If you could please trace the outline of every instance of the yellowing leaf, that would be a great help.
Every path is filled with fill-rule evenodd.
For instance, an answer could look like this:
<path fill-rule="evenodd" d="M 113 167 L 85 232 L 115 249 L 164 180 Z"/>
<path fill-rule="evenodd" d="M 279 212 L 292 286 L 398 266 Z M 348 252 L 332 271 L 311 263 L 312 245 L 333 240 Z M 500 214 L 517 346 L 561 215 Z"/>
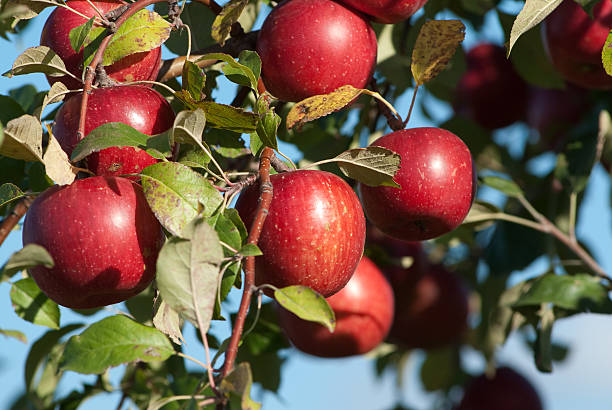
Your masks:
<path fill-rule="evenodd" d="M 508 49 L 508 55 L 509 55 L 514 45 L 520 36 L 539 23 L 553 11 L 563 0 L 526 0 L 522 10 L 518 14 L 512 27 Z"/>
<path fill-rule="evenodd" d="M 423 85 L 438 75 L 445 67 L 454 54 L 458 45 L 462 42 L 465 36 L 465 27 L 461 21 L 457 20 L 433 20 L 425 23 L 422 27 L 417 38 L 413 51 L 412 56 L 411 70 L 417 85 Z"/>
<path fill-rule="evenodd" d="M 233 24 L 238 20 L 249 0 L 230 0 L 223 8 L 212 24 L 211 33 L 212 38 L 217 42 L 222 45 L 224 44 L 226 39 L 229 35 Z"/>
<path fill-rule="evenodd" d="M 602 50 L 602 62 L 605 69 L 608 75 L 612 76 L 612 33 L 611 31 L 605 42 L 604 46 Z"/>
<path fill-rule="evenodd" d="M 4 140 L 2 146 L 0 146 L 0 154 L 12 158 L 28 161 L 42 161 L 42 128 L 40 122 L 33 116 L 25 114 L 8 122 L 4 132 Z"/>
<path fill-rule="evenodd" d="M 78 170 L 74 168 L 70 162 L 66 153 L 61 147 L 56 138 L 50 133 L 48 146 L 43 157 L 43 162 L 45 166 L 45 171 L 48 177 L 52 179 L 57 185 L 66 185 L 72 183 L 76 177 Z"/>

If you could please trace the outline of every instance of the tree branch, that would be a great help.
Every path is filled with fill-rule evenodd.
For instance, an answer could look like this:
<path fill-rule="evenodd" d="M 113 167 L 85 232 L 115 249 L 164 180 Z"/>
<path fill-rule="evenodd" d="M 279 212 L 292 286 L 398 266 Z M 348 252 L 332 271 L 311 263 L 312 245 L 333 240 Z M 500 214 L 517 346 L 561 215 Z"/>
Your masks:
<path fill-rule="evenodd" d="M 5 241 L 9 234 L 21 219 L 26 213 L 29 207 L 34 199 L 32 196 L 26 196 L 17 204 L 9 216 L 8 216 L 0 222 L 0 245 Z"/>

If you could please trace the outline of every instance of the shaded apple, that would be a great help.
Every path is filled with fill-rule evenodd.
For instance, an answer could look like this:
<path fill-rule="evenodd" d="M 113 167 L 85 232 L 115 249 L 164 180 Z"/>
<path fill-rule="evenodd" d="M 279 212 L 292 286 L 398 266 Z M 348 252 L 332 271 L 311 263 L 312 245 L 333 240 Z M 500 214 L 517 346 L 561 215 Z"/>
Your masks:
<path fill-rule="evenodd" d="M 126 178 L 101 176 L 78 180 L 69 185 L 51 187 L 36 198 L 29 209 L 24 223 L 23 245 L 34 243 L 44 247 L 51 255 L 55 264 L 52 269 L 40 266 L 30 269 L 30 273 L 42 291 L 50 298 L 59 304 L 71 308 L 82 309 L 98 307 L 123 301 L 145 289 L 154 278 L 156 260 L 164 239 L 161 227 L 148 205 L 140 186 Z"/>
<path fill-rule="evenodd" d="M 340 0 L 341 2 L 358 10 L 368 15 L 373 17 L 375 21 L 382 23 L 393 24 L 405 20 L 410 17 L 425 4 L 428 0 Z"/>
<path fill-rule="evenodd" d="M 364 256 L 361 260 L 353 276 L 344 288 L 326 299 L 336 314 L 336 325 L 335 330 L 332 334 L 326 327 L 316 323 L 303 320 L 279 306 L 279 319 L 281 327 L 294 346 L 305 353 L 322 357 L 342 357 L 367 353 L 382 342 L 386 336 L 392 323 L 394 302 L 392 289 L 382 273 L 373 262 Z"/>
<path fill-rule="evenodd" d="M 454 108 L 457 113 L 471 119 L 486 129 L 494 129 L 504 127 L 523 119 L 528 98 L 528 87 L 524 80 L 516 73 L 512 64 L 506 57 L 504 48 L 493 43 L 482 43 L 469 50 L 466 54 L 466 60 L 467 68 L 458 82 L 453 103 Z"/>
<path fill-rule="evenodd" d="M 602 0 L 593 7 L 593 20 L 574 0 L 564 0 L 551 14 L 547 16 L 542 25 L 542 34 L 544 43 L 553 64 L 557 70 L 567 81 L 582 87 L 592 89 L 612 89 L 612 77 L 605 72 L 602 62 L 602 49 L 612 26 L 612 0 Z"/>
<path fill-rule="evenodd" d="M 465 389 L 464 395 L 457 409 L 458 410 L 542 410 L 543 406 L 540 398 L 536 390 L 526 378 L 510 368 L 506 367 L 501 367 L 496 370 L 494 377 L 489 378 L 484 374 L 472 379 Z"/>
<path fill-rule="evenodd" d="M 423 127 L 392 132 L 374 141 L 372 145 L 384 147 L 399 154 L 401 158 L 401 168 L 393 178 L 402 188 L 383 186 L 371 187 L 360 183 L 361 196 L 365 213 L 371 223 L 385 233 L 396 238 L 408 241 L 418 241 L 436 237 L 455 229 L 463 220 L 467 214 L 475 197 L 476 183 L 476 175 L 470 151 L 460 138 L 447 130 L 431 127 Z"/>
<path fill-rule="evenodd" d="M 449 271 L 443 265 L 430 265 L 426 272 L 419 275 L 414 271 L 397 267 L 385 268 L 384 272 L 390 280 L 395 296 L 396 303 L 394 319 L 389 336 L 390 340 L 408 348 L 420 348 L 427 349 L 436 348 L 459 342 L 467 328 L 468 306 L 468 296 L 467 291 L 460 277 Z"/>
<path fill-rule="evenodd" d="M 290 0 L 280 4 L 267 17 L 260 31 L 257 44 L 257 51 L 262 61 L 262 76 L 266 89 L 273 95 L 283 101 L 299 101 L 314 95 L 329 93 L 339 87 L 348 84 L 358 88 L 364 88 L 371 76 L 376 59 L 377 51 L 376 35 L 367 20 L 361 15 L 331 0 Z"/>
<path fill-rule="evenodd" d="M 101 125 L 111 122 L 120 122 L 126 124 L 147 135 L 154 135 L 165 131 L 173 126 L 175 115 L 170 105 L 161 94 L 151 88 L 140 86 L 117 86 L 106 88 L 93 89 L 87 101 L 85 135 Z M 139 172 L 146 167 L 158 161 L 141 149 L 133 147 L 112 147 L 91 154 L 86 158 L 87 168 L 97 175 L 113 175 L 117 176 Z M 79 141 L 77 133 L 81 106 L 82 92 L 68 99 L 58 110 L 52 130 L 63 150 L 70 156 L 74 148 Z"/>
<path fill-rule="evenodd" d="M 83 51 L 77 52 L 71 47 L 69 35 L 71 30 L 87 22 L 83 15 L 90 17 L 99 16 L 92 4 L 101 12 L 105 14 L 121 6 L 126 3 L 119 0 L 72 0 L 65 3 L 71 10 L 65 7 L 58 7 L 51 13 L 42 30 L 40 44 L 49 47 L 59 55 L 65 63 L 67 70 L 80 79 L 83 73 Z M 132 54 L 125 57 L 111 65 L 105 67 L 107 74 L 113 79 L 120 82 L 127 82 L 147 80 L 152 81 L 156 79 L 161 63 L 161 46 L 148 51 Z M 66 75 L 61 77 L 46 76 L 50 84 L 60 81 L 72 90 L 83 88 L 83 83 Z"/>
<path fill-rule="evenodd" d="M 256 257 L 256 285 L 270 284 L 279 288 L 294 285 L 308 286 L 325 297 L 330 296 L 344 287 L 354 272 L 363 253 L 365 237 L 365 220 L 359 200 L 350 186 L 338 176 L 324 171 L 308 170 L 300 170 L 273 175 L 270 179 L 273 186 L 273 199 L 258 244 L 264 255 Z M 252 224 L 259 196 L 259 183 L 247 188 L 240 196 L 236 204 L 236 208 L 248 229 Z"/>

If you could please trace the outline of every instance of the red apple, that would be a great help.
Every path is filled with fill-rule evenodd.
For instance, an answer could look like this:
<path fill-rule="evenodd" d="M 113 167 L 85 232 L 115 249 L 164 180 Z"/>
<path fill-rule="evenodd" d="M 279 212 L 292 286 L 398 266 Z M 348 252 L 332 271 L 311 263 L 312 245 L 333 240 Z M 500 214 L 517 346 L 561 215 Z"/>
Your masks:
<path fill-rule="evenodd" d="M 467 214 L 475 197 L 476 177 L 474 166 L 469 149 L 456 135 L 444 129 L 428 127 L 397 131 L 386 135 L 375 141 L 372 145 L 384 147 L 401 155 L 401 168 L 393 178 L 402 188 L 383 186 L 372 187 L 361 184 L 360 187 L 364 210 L 369 220 L 378 228 L 385 233 L 396 238 L 408 241 L 418 241 L 433 238 L 451 231 L 461 223 Z"/>
<path fill-rule="evenodd" d="M 506 57 L 504 47 L 489 43 L 482 43 L 469 50 L 466 55 L 467 68 L 460 79 L 455 92 L 454 108 L 457 113 L 471 119 L 483 127 L 489 129 L 494 129 L 504 127 L 522 119 L 525 113 L 525 107 L 528 101 L 528 86 L 524 81 L 515 71 L 511 63 Z"/>
<path fill-rule="evenodd" d="M 465 389 L 463 399 L 456 410 L 543 410 L 543 405 L 537 392 L 528 380 L 514 370 L 507 367 L 502 367 L 497 369 L 494 376 L 490 378 L 483 374 L 473 379 Z"/>
<path fill-rule="evenodd" d="M 328 93 L 341 86 L 348 84 L 358 88 L 364 88 L 371 76 L 376 59 L 377 49 L 376 35 L 366 19 L 359 14 L 331 0 L 288 0 L 275 8 L 266 19 L 260 31 L 256 50 L 262 61 L 262 77 L 266 88 L 271 94 L 284 101 L 299 101 L 311 96 Z"/>
<path fill-rule="evenodd" d="M 382 23 L 393 24 L 407 19 L 422 7 L 428 0 L 339 0 L 343 3 L 373 17 L 378 22 Z"/>
<path fill-rule="evenodd" d="M 40 266 L 30 269 L 30 273 L 42 291 L 50 298 L 59 304 L 67 307 L 81 309 L 98 307 L 123 301 L 137 294 L 147 287 L 154 278 L 156 260 L 164 239 L 161 227 L 148 205 L 140 186 L 128 179 L 116 177 L 93 177 L 79 180 L 69 185 L 51 187 L 38 196 L 28 210 L 23 229 L 23 245 L 34 243 L 45 247 L 55 262 L 53 269 Z"/>
<path fill-rule="evenodd" d="M 370 259 L 363 257 L 351 279 L 344 288 L 327 300 L 336 315 L 336 327 L 333 333 L 320 324 L 303 320 L 283 308 L 279 308 L 279 316 L 280 324 L 284 331 L 295 347 L 304 352 L 313 355 L 323 357 L 342 357 L 367 353 L 382 342 L 386 336 L 392 323 L 394 302 L 392 289 L 382 273 Z"/>
<path fill-rule="evenodd" d="M 359 200 L 350 186 L 338 176 L 324 171 L 308 170 L 300 170 L 273 175 L 270 179 L 273 186 L 273 199 L 258 244 L 264 255 L 256 257 L 256 285 L 270 284 L 280 288 L 292 285 L 308 286 L 325 297 L 330 296 L 344 287 L 354 273 L 363 253 L 365 237 L 365 220 Z M 240 196 L 236 204 L 236 208 L 247 227 L 251 227 L 259 196 L 259 183 L 246 189 Z"/>
<path fill-rule="evenodd" d="M 85 134 L 106 123 L 113 122 L 120 122 L 126 124 L 147 135 L 154 135 L 165 131 L 173 126 L 175 115 L 170 105 L 161 94 L 151 88 L 140 86 L 117 86 L 113 87 L 94 89 L 88 99 L 86 114 Z M 140 172 L 144 168 L 158 161 L 141 149 L 132 147 L 111 147 L 87 156 L 87 167 L 97 175 L 121 175 Z M 77 135 L 81 104 L 82 92 L 70 98 L 61 106 L 56 115 L 52 131 L 64 151 L 70 156 L 74 148 L 79 141 Z"/>
<path fill-rule="evenodd" d="M 121 6 L 126 3 L 119 0 L 73 0 L 65 2 L 72 10 L 62 7 L 57 7 L 50 15 L 43 28 L 40 44 L 49 47 L 59 55 L 65 63 L 67 70 L 78 78 L 82 78 L 83 68 L 83 52 L 76 53 L 70 43 L 69 34 L 72 29 L 83 24 L 88 21 L 81 14 L 89 17 L 98 16 L 96 10 L 92 7 L 91 2 L 103 15 Z M 120 82 L 127 82 L 145 80 L 155 80 L 160 69 L 161 57 L 161 46 L 149 51 L 129 55 L 109 66 L 105 67 L 107 74 L 113 79 Z M 68 76 L 58 77 L 51 77 L 47 77 L 50 84 L 61 81 L 70 89 L 78 89 L 83 87 L 82 83 Z"/>
<path fill-rule="evenodd" d="M 415 275 L 413 270 L 394 268 L 384 270 L 391 283 L 394 291 L 396 303 L 394 319 L 390 333 L 390 340 L 409 348 L 418 348 L 431 349 L 459 342 L 467 327 L 468 305 L 468 298 L 466 289 L 461 279 L 441 265 L 432 265 L 423 275 Z"/>
<path fill-rule="evenodd" d="M 545 19 L 542 28 L 543 40 L 553 64 L 562 76 L 568 81 L 585 88 L 596 89 L 612 89 L 612 77 L 605 72 L 601 59 L 602 49 L 612 26 L 612 0 L 603 0 L 596 4 L 593 10 L 593 20 L 574 0 L 565 0 Z"/>

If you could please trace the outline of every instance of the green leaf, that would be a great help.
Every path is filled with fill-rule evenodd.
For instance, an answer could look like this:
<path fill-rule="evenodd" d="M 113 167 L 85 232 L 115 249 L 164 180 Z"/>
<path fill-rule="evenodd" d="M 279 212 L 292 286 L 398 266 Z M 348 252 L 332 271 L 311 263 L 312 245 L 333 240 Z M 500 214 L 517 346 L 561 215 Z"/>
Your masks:
<path fill-rule="evenodd" d="M 261 404 L 255 402 L 251 399 L 250 394 L 252 383 L 252 375 L 250 366 L 248 362 L 244 362 L 237 365 L 221 382 L 219 386 L 220 392 L 231 399 L 234 398 L 238 401 L 238 407 L 242 410 L 258 410 L 261 408 Z"/>
<path fill-rule="evenodd" d="M 69 339 L 63 354 L 60 367 L 64 370 L 70 370 L 85 374 L 100 374 L 110 367 L 135 361 L 152 362 L 164 361 L 174 353 L 172 345 L 163 333 L 151 327 L 142 325 L 122 315 L 116 315 L 104 319 L 91 325 L 79 335 L 73 336 Z"/>
<path fill-rule="evenodd" d="M 458 47 L 465 37 L 465 25 L 459 20 L 429 20 L 422 26 L 417 38 L 412 54 L 411 70 L 414 78 L 417 85 L 422 85 L 431 80 L 444 70 Z"/>
<path fill-rule="evenodd" d="M 54 265 L 54 261 L 46 249 L 39 245 L 33 244 L 26 245 L 20 250 L 12 254 L 8 260 L 0 270 L 0 277 L 1 281 L 6 280 L 18 272 L 26 269 L 41 265 L 47 268 L 52 268 Z"/>
<path fill-rule="evenodd" d="M 563 152 L 558 155 L 555 171 L 555 176 L 573 191 L 580 192 L 585 189 L 597 157 L 599 134 L 593 133 L 589 133 L 579 138 L 575 138 L 567 143 Z"/>
<path fill-rule="evenodd" d="M 93 17 L 85 23 L 70 30 L 69 34 L 70 44 L 73 50 L 78 53 L 84 45 L 87 39 L 95 21 L 95 17 Z"/>
<path fill-rule="evenodd" d="M 9 121 L 16 118 L 20 117 L 26 113 L 23 108 L 16 99 L 10 96 L 0 95 L 0 105 L 2 106 L 2 110 L 0 112 L 0 121 L 1 125 L 6 126 Z M 0 143 L 0 148 L 2 145 Z"/>
<path fill-rule="evenodd" d="M 192 28 L 190 31 L 191 35 L 191 45 L 193 50 L 200 50 L 215 43 L 212 38 L 210 30 L 204 29 L 193 29 L 197 27 L 211 27 L 216 16 L 206 5 L 196 2 L 187 2 L 184 6 L 180 15 L 182 22 Z M 181 29 L 172 31 L 170 37 L 164 44 L 171 52 L 177 55 L 186 55 L 188 42 L 187 36 L 189 32 L 184 29 Z M 154 10 L 161 15 L 168 15 L 168 7 L 167 2 L 159 2 L 154 5 Z"/>
<path fill-rule="evenodd" d="M 16 314 L 23 319 L 32 323 L 54 329 L 59 329 L 60 313 L 58 305 L 50 299 L 40 290 L 35 282 L 32 278 L 26 278 L 13 283 L 10 292 L 11 301 Z"/>
<path fill-rule="evenodd" d="M 517 16 L 515 21 L 512 27 L 508 49 L 508 54 L 510 54 L 514 45 L 520 36 L 538 24 L 548 16 L 563 0 L 526 0 L 525 4 Z"/>
<path fill-rule="evenodd" d="M 145 148 L 146 142 L 151 137 L 136 130 L 130 126 L 119 122 L 113 122 L 101 125 L 90 132 L 85 138 L 80 141 L 74 149 L 71 156 L 72 161 L 77 162 L 83 159 L 92 153 L 97 152 L 110 147 L 118 147 L 127 146 Z"/>
<path fill-rule="evenodd" d="M 32 344 L 25 363 L 25 387 L 27 391 L 31 391 L 33 387 L 34 378 L 38 370 L 42 365 L 45 359 L 50 353 L 52 349 L 60 340 L 63 336 L 84 326 L 83 324 L 72 324 L 63 327 L 57 330 L 50 330 L 40 337 L 37 341 Z"/>
<path fill-rule="evenodd" d="M 181 323 L 179 314 L 158 295 L 155 299 L 153 309 L 153 326 L 168 336 L 176 344 L 180 345 L 184 340 L 181 329 Z"/>
<path fill-rule="evenodd" d="M 149 205 L 162 225 L 174 235 L 182 236 L 183 228 L 201 212 L 204 217 L 211 216 L 223 202 L 221 195 L 206 178 L 184 165 L 173 162 L 161 162 L 150 166 L 144 169 L 141 174 L 141 179 L 144 193 Z"/>
<path fill-rule="evenodd" d="M 4 130 L 4 141 L 0 149 L 0 154 L 11 158 L 29 161 L 42 161 L 42 127 L 37 118 L 28 114 L 25 114 L 18 118 L 9 121 Z"/>
<path fill-rule="evenodd" d="M 400 155 L 382 147 L 374 146 L 370 146 L 365 148 L 358 148 L 345 151 L 329 161 L 336 161 L 342 172 L 349 177 L 370 186 L 375 186 L 384 185 L 384 186 L 401 187 L 392 179 L 400 167 Z"/>
<path fill-rule="evenodd" d="M 536 341 L 534 350 L 535 364 L 539 371 L 546 373 L 552 373 L 553 351 L 553 346 L 551 341 L 553 326 L 555 319 L 554 311 L 551 306 L 543 305 L 541 309 L 538 313 L 540 320 L 539 324 L 536 330 Z"/>
<path fill-rule="evenodd" d="M 42 116 L 43 113 L 48 104 L 57 103 L 62 101 L 69 91 L 67 87 L 63 83 L 59 82 L 55 82 L 51 87 L 48 93 L 46 93 L 43 99 L 42 105 L 34 111 L 34 115 L 39 119 L 39 121 L 43 119 Z"/>
<path fill-rule="evenodd" d="M 13 201 L 22 197 L 25 195 L 21 189 L 15 185 L 11 183 L 7 183 L 0 185 L 0 207 L 2 207 Z"/>
<path fill-rule="evenodd" d="M 519 197 L 524 195 L 521 189 L 517 184 L 510 180 L 503 178 L 495 176 L 487 176 L 482 178 L 482 182 L 483 184 L 500 191 L 509 196 L 514 197 Z"/>
<path fill-rule="evenodd" d="M 536 279 L 529 290 L 516 301 L 512 306 L 517 307 L 539 305 L 543 303 L 550 303 L 557 307 L 573 312 L 612 313 L 612 302 L 609 297 L 608 292 L 605 286 L 601 284 L 600 279 L 588 274 L 566 275 L 546 274 Z"/>
<path fill-rule="evenodd" d="M 475 200 L 468 214 L 462 224 L 465 225 L 473 225 L 474 229 L 478 231 L 485 229 L 492 225 L 494 220 L 503 218 L 504 212 L 495 205 L 483 201 Z"/>
<path fill-rule="evenodd" d="M 431 392 L 442 390 L 446 391 L 454 385 L 456 377 L 460 372 L 459 354 L 454 346 L 433 350 L 428 350 L 426 358 L 421 367 L 420 372 L 421 380 L 426 391 Z"/>
<path fill-rule="evenodd" d="M 0 334 L 6 336 L 4 337 L 9 337 L 17 340 L 23 343 L 27 343 L 27 339 L 26 335 L 22 332 L 21 331 L 13 330 L 0 329 Z"/>
<path fill-rule="evenodd" d="M 278 149 L 277 138 L 276 139 L 277 132 L 282 120 L 278 114 L 277 114 L 272 110 L 268 111 L 262 115 L 257 127 L 257 134 L 264 145 L 270 147 L 274 149 Z"/>
<path fill-rule="evenodd" d="M 211 320 L 216 299 L 220 272 L 220 265 L 223 258 L 223 252 L 216 232 L 201 218 L 196 218 L 184 231 L 185 239 L 174 237 L 167 241 L 163 247 L 158 258 L 157 265 L 156 281 L 160 294 L 164 301 L 182 316 L 193 323 L 197 328 L 201 320 L 202 331 L 207 332 Z"/>
<path fill-rule="evenodd" d="M 205 131 L 204 138 L 206 143 L 220 155 L 227 158 L 236 158 L 247 154 L 248 152 L 245 146 L 245 141 L 242 139 L 241 134 L 230 131 L 221 130 L 210 128 Z"/>
<path fill-rule="evenodd" d="M 261 72 L 261 60 L 259 56 L 255 51 L 249 50 L 244 50 L 239 54 L 238 61 L 239 63 L 248 68 L 249 68 L 255 77 L 255 79 L 259 79 Z M 257 84 L 251 84 L 255 85 L 254 90 L 257 91 Z"/>
<path fill-rule="evenodd" d="M 202 136 L 206 123 L 206 116 L 203 110 L 198 108 L 198 109 L 191 111 L 181 111 L 176 117 L 172 131 L 171 144 L 177 143 L 185 143 L 200 146 L 202 143 Z"/>
<path fill-rule="evenodd" d="M 242 256 L 246 257 L 253 256 L 258 256 L 263 255 L 263 252 L 254 244 L 246 244 L 237 252 Z"/>
<path fill-rule="evenodd" d="M 186 59 L 183 66 L 182 75 L 182 83 L 181 88 L 189 92 L 195 101 L 199 101 L 204 98 L 202 91 L 205 85 L 206 77 L 204 73 L 200 67 L 194 63 Z"/>
<path fill-rule="evenodd" d="M 223 8 L 217 16 L 212 24 L 211 33 L 212 38 L 219 44 L 224 45 L 225 41 L 229 35 L 233 24 L 238 21 L 239 18 L 246 5 L 248 4 L 248 0 L 230 0 Z"/>
<path fill-rule="evenodd" d="M 222 53 L 209 53 L 200 57 L 195 61 L 214 60 L 220 60 L 226 63 L 223 68 L 223 71 L 229 80 L 237 84 L 251 87 L 252 89 L 257 90 L 258 78 L 251 69 L 250 66 L 248 66 L 236 61 L 232 56 Z M 250 65 L 257 64 L 253 62 L 253 56 L 247 58 Z"/>
<path fill-rule="evenodd" d="M 26 49 L 15 61 L 11 69 L 2 75 L 10 78 L 16 75 L 20 75 L 34 73 L 43 73 L 52 77 L 68 75 L 73 78 L 80 81 L 81 80 L 67 70 L 63 60 L 52 50 L 48 47 L 44 46 L 38 46 Z"/>
<path fill-rule="evenodd" d="M 335 327 L 335 315 L 325 298 L 316 292 L 309 288 L 304 286 L 291 286 L 275 290 L 274 295 L 277 302 L 283 307 L 302 319 L 319 323 L 328 328 L 330 332 L 333 332 Z"/>

